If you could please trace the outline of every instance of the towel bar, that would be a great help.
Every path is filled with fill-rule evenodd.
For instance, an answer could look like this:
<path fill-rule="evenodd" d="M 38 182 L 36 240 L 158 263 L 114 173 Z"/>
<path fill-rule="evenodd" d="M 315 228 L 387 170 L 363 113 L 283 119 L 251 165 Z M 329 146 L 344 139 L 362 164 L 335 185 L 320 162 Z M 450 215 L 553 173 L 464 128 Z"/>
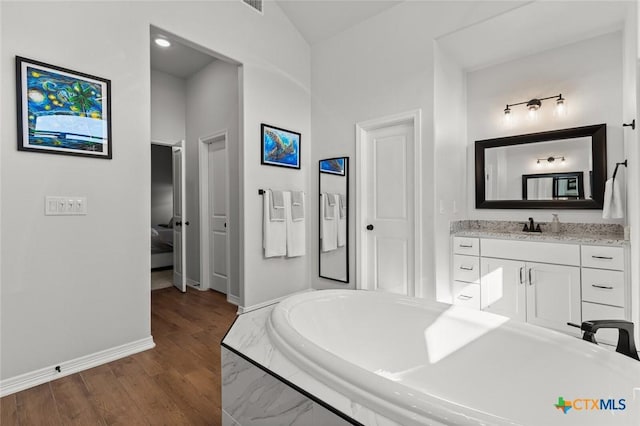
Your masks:
<path fill-rule="evenodd" d="M 626 167 L 627 167 L 627 160 L 623 161 L 625 162 L 620 162 L 616 163 L 616 166 L 614 170 L 613 177 L 612 177 L 615 181 L 616 174 L 617 176 L 618 168 L 621 164 L 622 165 Z"/>

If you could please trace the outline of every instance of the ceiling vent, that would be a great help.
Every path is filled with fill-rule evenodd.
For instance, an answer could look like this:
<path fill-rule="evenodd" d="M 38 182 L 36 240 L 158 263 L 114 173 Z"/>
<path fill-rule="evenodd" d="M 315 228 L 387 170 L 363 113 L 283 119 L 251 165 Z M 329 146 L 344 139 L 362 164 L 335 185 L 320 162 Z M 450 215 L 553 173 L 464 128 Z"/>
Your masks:
<path fill-rule="evenodd" d="M 249 6 L 261 14 L 263 14 L 263 0 L 242 0 L 242 2 Z"/>

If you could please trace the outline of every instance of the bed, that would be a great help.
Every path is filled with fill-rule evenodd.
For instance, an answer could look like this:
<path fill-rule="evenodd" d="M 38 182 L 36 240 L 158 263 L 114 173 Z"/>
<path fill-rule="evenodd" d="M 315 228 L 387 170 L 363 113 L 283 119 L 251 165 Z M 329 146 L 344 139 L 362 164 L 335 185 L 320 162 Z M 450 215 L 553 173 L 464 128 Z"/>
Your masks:
<path fill-rule="evenodd" d="M 151 269 L 170 267 L 173 266 L 173 228 L 171 228 L 167 225 L 152 225 L 151 232 Z"/>

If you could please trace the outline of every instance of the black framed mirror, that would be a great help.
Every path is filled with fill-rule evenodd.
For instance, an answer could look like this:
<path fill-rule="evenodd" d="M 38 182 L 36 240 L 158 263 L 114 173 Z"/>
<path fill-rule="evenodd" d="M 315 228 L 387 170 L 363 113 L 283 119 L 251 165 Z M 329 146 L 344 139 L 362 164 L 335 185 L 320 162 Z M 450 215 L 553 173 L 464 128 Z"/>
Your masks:
<path fill-rule="evenodd" d="M 348 227 L 349 209 L 349 172 L 348 157 L 338 157 L 319 160 L 319 192 L 320 196 L 319 209 L 319 276 L 323 278 L 344 283 L 349 283 L 349 231 Z"/>
<path fill-rule="evenodd" d="M 602 209 L 607 171 L 606 124 L 588 126 L 476 141 L 475 146 L 475 174 L 476 208 L 485 209 Z"/>

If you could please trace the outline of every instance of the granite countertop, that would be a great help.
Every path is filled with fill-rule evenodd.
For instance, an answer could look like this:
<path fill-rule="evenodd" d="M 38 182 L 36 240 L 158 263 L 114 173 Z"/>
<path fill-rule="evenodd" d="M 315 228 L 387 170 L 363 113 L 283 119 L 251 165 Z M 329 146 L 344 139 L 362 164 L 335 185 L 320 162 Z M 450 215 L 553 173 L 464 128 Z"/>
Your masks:
<path fill-rule="evenodd" d="M 629 246 L 629 241 L 624 239 L 624 231 L 622 226 L 618 225 L 605 224 L 571 223 L 561 224 L 560 233 L 551 233 L 550 228 L 550 223 L 546 222 L 540 223 L 542 233 L 522 232 L 523 222 L 497 221 L 487 221 L 475 220 L 473 221 L 460 221 L 451 223 L 451 235 L 461 237 L 489 238 L 528 241 L 555 242 L 581 244 L 586 244 L 616 246 Z"/>

